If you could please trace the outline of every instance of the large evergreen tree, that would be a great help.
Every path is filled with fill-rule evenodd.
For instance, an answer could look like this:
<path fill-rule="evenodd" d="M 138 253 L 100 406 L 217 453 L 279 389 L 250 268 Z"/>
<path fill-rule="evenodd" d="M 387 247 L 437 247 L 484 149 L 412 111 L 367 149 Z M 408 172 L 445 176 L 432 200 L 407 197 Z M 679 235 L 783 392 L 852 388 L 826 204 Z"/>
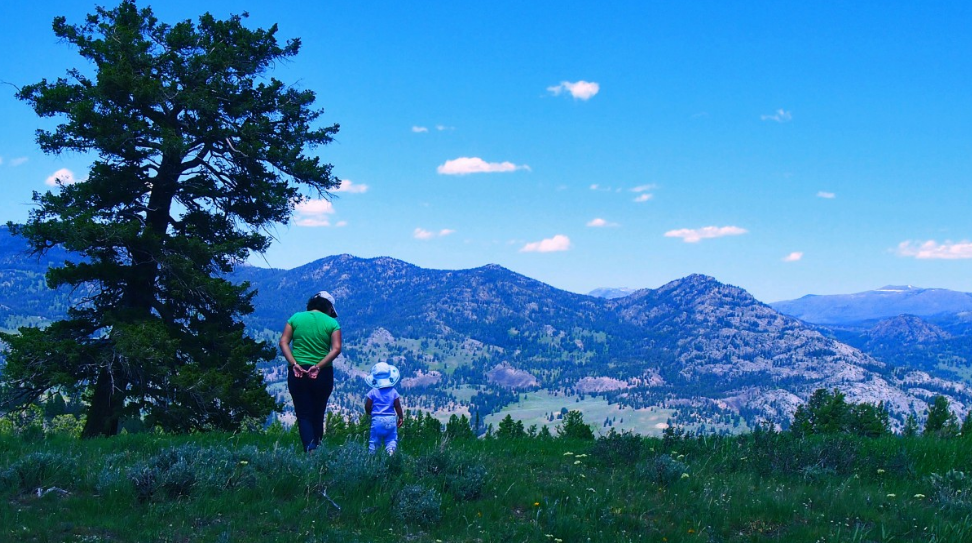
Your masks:
<path fill-rule="evenodd" d="M 17 94 L 41 116 L 65 120 L 52 131 L 38 130 L 37 141 L 45 153 L 82 152 L 95 157 L 87 180 L 33 196 L 36 206 L 26 224 L 8 226 L 40 253 L 58 245 L 79 255 L 75 261 L 50 269 L 46 277 L 50 287 L 77 287 L 91 295 L 70 310 L 67 318 L 41 330 L 28 328 L 2 338 L 10 346 L 3 375 L 3 395 L 8 406 L 29 404 L 51 389 L 83 391 L 89 405 L 84 436 L 115 434 L 123 417 L 140 415 L 170 431 L 237 427 L 249 417 L 266 417 L 275 406 L 255 365 L 274 356 L 274 350 L 245 336 L 239 317 L 253 310 L 248 285 L 233 285 L 222 277 L 253 252 L 268 248 L 267 226 L 288 221 L 303 195 L 323 196 L 339 184 L 330 167 L 305 152 L 330 142 L 338 127 L 315 128 L 314 92 L 292 88 L 265 74 L 271 66 L 299 53 L 299 39 L 278 44 L 275 28 L 251 30 L 242 24 L 246 14 L 221 21 L 208 14 L 172 25 L 159 22 L 150 10 L 127 0 L 114 9 L 99 8 L 80 25 L 70 25 L 61 16 L 53 22 L 54 33 L 93 64 L 93 77 L 84 70 L 70 70 L 67 77 L 23 87 Z"/>

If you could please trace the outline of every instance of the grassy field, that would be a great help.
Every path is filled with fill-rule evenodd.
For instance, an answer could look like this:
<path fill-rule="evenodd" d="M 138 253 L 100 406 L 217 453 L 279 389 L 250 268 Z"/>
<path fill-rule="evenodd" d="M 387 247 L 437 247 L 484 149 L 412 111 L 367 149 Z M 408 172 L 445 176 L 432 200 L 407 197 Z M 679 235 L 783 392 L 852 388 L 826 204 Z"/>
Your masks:
<path fill-rule="evenodd" d="M 485 424 L 492 424 L 495 428 L 505 416 L 509 415 L 516 421 L 522 421 L 525 427 L 535 426 L 548 426 L 552 431 L 559 421 L 555 416 L 563 409 L 582 411 L 585 419 L 594 425 L 595 434 L 606 434 L 613 428 L 616 432 L 629 431 L 648 436 L 652 435 L 660 436 L 673 411 L 659 408 L 641 409 L 633 409 L 609 403 L 601 397 L 588 396 L 582 400 L 575 396 L 555 395 L 547 391 L 538 391 L 527 394 L 522 394 L 519 401 L 507 406 L 499 413 L 490 415 L 485 418 Z M 611 426 L 604 426 L 603 422 L 609 418 L 613 419 Z M 551 413 L 555 415 L 554 421 L 548 420 Z"/>
<path fill-rule="evenodd" d="M 797 439 L 786 433 L 762 432 L 727 437 L 651 438 L 614 434 L 586 442 L 560 438 L 450 439 L 414 425 L 402 437 L 398 455 L 368 455 L 361 434 L 331 439 L 319 452 L 309 455 L 298 452 L 298 437 L 282 430 L 236 434 L 212 433 L 176 436 L 139 434 L 83 441 L 35 431 L 0 433 L 0 541 L 51 542 L 327 542 L 405 541 L 434 542 L 638 542 L 972 542 L 972 440 L 890 437 L 871 439 L 836 436 Z"/>

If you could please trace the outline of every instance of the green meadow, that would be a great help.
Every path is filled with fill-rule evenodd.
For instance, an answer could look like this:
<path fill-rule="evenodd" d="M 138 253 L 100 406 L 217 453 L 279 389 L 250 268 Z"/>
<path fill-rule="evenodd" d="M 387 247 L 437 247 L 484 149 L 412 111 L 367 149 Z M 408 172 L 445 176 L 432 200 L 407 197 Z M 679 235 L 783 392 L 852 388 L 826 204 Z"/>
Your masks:
<path fill-rule="evenodd" d="M 617 432 L 586 440 L 558 435 L 472 437 L 471 432 L 453 425 L 445 430 L 429 415 L 407 420 L 396 455 L 367 454 L 364 425 L 332 424 L 324 447 L 313 454 L 300 453 L 298 436 L 280 426 L 246 432 L 179 435 L 148 433 L 84 440 L 70 436 L 71 426 L 5 425 L 0 436 L 0 541 L 49 542 L 513 542 L 972 542 L 972 440 L 962 438 L 826 435 L 802 437 L 766 430 L 731 436 L 689 437 L 673 430 L 658 438 Z"/>
<path fill-rule="evenodd" d="M 612 429 L 618 432 L 630 431 L 643 435 L 661 435 L 674 411 L 660 408 L 635 409 L 621 406 L 616 403 L 612 404 L 602 397 L 587 396 L 583 399 L 576 395 L 556 394 L 544 390 L 520 395 L 520 400 L 506 407 L 500 412 L 485 417 L 485 424 L 493 424 L 495 428 L 508 414 L 514 421 L 521 421 L 526 428 L 534 425 L 538 427 L 547 426 L 552 430 L 560 422 L 558 415 L 564 410 L 577 410 L 583 412 L 584 418 L 594 426 L 596 434 L 606 434 Z M 607 419 L 611 421 L 609 425 L 604 424 Z"/>

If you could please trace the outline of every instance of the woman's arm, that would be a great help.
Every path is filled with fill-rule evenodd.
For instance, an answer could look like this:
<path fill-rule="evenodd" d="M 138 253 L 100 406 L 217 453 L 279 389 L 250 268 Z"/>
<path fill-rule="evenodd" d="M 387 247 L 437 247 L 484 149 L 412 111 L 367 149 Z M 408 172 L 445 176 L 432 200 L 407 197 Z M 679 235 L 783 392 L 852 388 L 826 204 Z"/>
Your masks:
<path fill-rule="evenodd" d="M 296 377 L 300 377 L 306 370 L 302 369 L 294 358 L 291 348 L 291 344 L 293 337 L 293 328 L 291 324 L 287 322 L 278 344 L 282 353 L 289 365 L 293 370 Z"/>
<path fill-rule="evenodd" d="M 320 370 L 321 369 L 334 361 L 341 352 L 342 346 L 341 329 L 336 329 L 331 334 L 331 338 L 330 349 L 327 355 L 319 362 L 308 370 L 311 378 L 316 378 Z"/>
<path fill-rule="evenodd" d="M 367 397 L 365 403 L 365 410 L 366 414 L 370 417 L 372 412 L 373 406 L 373 400 L 369 397 Z"/>

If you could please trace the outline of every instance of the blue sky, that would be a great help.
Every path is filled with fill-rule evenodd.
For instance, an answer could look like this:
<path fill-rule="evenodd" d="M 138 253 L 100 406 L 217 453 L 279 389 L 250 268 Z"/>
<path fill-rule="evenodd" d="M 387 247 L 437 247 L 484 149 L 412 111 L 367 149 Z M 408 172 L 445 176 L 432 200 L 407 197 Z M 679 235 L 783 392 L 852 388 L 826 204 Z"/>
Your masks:
<path fill-rule="evenodd" d="M 317 202 L 300 209 L 292 224 L 276 228 L 278 242 L 254 264 L 289 269 L 327 255 L 392 256 L 426 268 L 463 269 L 494 263 L 566 290 L 584 293 L 599 287 L 653 288 L 695 272 L 745 288 L 766 303 L 812 294 L 848 293 L 899 283 L 972 292 L 972 32 L 972 4 L 966 2 L 738 3 L 718 2 L 279 2 L 156 1 L 154 11 L 164 22 L 249 11 L 251 27 L 279 23 L 279 37 L 301 37 L 303 52 L 271 75 L 317 93 L 323 122 L 342 125 L 336 143 L 318 151 L 345 183 L 331 203 Z M 61 0 L 0 6 L 0 81 L 21 85 L 61 76 L 71 67 L 87 68 L 71 47 L 56 41 L 49 24 L 57 14 L 79 23 L 95 3 Z M 0 86 L 0 219 L 26 220 L 32 191 L 49 190 L 46 180 L 62 169 L 83 180 L 92 158 L 78 155 L 44 156 L 34 144 L 33 130 L 50 125 L 13 97 L 13 86 Z"/>

